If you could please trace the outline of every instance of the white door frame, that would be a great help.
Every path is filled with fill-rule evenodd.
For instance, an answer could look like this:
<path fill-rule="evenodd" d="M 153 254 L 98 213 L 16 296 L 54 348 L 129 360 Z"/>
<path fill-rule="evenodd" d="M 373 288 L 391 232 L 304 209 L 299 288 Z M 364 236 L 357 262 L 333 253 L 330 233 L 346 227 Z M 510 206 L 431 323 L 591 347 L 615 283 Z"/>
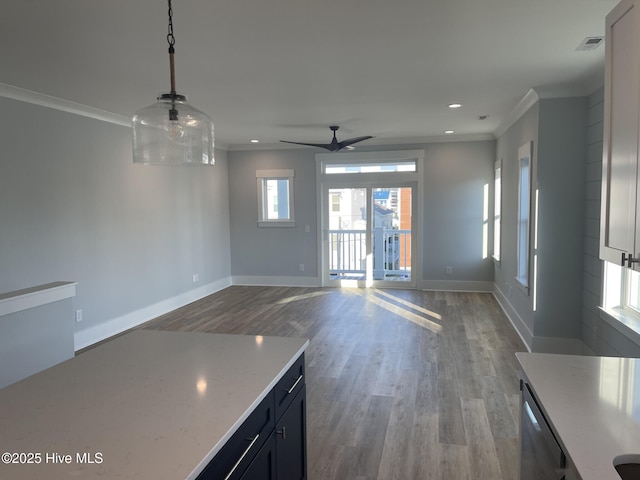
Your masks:
<path fill-rule="evenodd" d="M 415 288 L 420 282 L 422 275 L 423 246 L 421 241 L 423 230 L 422 212 L 423 198 L 423 180 L 424 150 L 408 150 L 404 151 L 332 153 L 316 153 L 316 175 L 318 242 L 318 263 L 320 274 L 321 286 L 337 286 L 341 283 L 329 278 L 327 251 L 328 247 L 328 193 L 330 188 L 367 188 L 390 187 L 412 187 L 412 269 L 410 282 L 375 281 L 376 286 L 404 288 Z M 400 162 L 401 161 L 416 161 L 416 172 L 387 172 L 335 174 L 325 175 L 324 171 L 326 166 L 331 164 Z M 367 286 L 363 281 L 357 286 Z"/>

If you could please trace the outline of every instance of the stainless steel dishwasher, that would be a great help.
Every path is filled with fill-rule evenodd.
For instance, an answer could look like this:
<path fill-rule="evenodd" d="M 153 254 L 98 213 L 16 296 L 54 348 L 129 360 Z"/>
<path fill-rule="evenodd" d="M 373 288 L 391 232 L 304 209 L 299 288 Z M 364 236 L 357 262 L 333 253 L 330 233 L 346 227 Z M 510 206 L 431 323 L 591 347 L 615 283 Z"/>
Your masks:
<path fill-rule="evenodd" d="M 520 388 L 522 393 L 521 416 L 521 434 L 520 480 L 565 480 L 566 466 L 566 457 L 554 435 L 536 400 L 531 387 L 524 381 L 520 379 Z"/>

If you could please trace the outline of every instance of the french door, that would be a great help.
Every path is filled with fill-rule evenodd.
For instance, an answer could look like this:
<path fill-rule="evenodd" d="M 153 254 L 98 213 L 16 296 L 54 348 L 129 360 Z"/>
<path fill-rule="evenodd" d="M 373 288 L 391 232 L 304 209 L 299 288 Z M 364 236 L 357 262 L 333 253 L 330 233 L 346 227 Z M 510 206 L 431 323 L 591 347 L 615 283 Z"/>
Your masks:
<path fill-rule="evenodd" d="M 382 183 L 374 180 L 375 174 L 364 181 L 327 181 L 323 193 L 323 229 L 325 236 L 323 243 L 323 285 L 364 287 L 377 286 L 416 287 L 415 277 L 412 262 L 414 257 L 415 233 L 414 213 L 416 209 L 415 186 L 410 182 Z"/>

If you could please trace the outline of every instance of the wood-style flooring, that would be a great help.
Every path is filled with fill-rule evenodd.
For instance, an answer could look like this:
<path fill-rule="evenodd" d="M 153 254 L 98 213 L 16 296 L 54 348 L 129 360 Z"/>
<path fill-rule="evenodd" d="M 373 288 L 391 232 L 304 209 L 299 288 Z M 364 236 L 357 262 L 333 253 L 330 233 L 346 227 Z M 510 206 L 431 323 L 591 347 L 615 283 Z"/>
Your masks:
<path fill-rule="evenodd" d="M 307 394 L 308 480 L 381 480 L 464 479 L 509 480 L 517 479 L 519 407 L 518 368 L 514 353 L 526 350 L 491 294 L 438 292 L 402 290 L 264 287 L 234 286 L 139 326 L 151 329 L 305 337 L 311 339 L 307 353 Z"/>

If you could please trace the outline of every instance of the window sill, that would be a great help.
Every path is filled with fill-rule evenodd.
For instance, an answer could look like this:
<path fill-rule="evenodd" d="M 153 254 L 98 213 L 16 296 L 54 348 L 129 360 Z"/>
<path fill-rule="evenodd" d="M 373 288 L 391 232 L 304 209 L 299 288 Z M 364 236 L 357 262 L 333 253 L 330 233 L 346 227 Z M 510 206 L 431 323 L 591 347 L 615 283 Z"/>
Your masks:
<path fill-rule="evenodd" d="M 291 228 L 295 227 L 295 222 L 291 221 L 258 221 L 257 223 L 259 228 L 268 227 L 289 228 Z"/>
<path fill-rule="evenodd" d="M 618 331 L 634 343 L 640 346 L 640 319 L 626 312 L 622 308 L 605 309 L 600 306 L 600 318 Z"/>
<path fill-rule="evenodd" d="M 522 293 L 523 293 L 528 296 L 530 291 L 529 287 L 526 283 L 525 279 L 524 279 L 520 277 L 514 277 L 516 285 Z"/>

